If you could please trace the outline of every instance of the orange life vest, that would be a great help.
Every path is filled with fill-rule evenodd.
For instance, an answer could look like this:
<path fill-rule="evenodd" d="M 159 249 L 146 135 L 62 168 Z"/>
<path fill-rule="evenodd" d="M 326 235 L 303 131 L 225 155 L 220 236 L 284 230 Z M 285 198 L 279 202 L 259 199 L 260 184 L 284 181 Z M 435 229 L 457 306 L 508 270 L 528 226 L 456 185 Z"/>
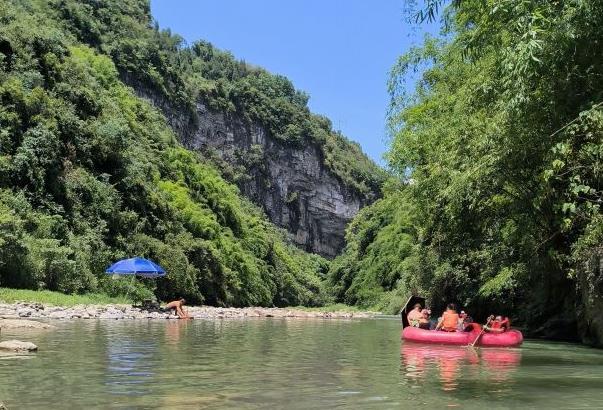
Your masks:
<path fill-rule="evenodd" d="M 447 331 L 456 331 L 458 326 L 459 316 L 457 313 L 453 313 L 452 311 L 446 311 L 443 313 L 442 320 L 442 329 L 446 330 Z"/>

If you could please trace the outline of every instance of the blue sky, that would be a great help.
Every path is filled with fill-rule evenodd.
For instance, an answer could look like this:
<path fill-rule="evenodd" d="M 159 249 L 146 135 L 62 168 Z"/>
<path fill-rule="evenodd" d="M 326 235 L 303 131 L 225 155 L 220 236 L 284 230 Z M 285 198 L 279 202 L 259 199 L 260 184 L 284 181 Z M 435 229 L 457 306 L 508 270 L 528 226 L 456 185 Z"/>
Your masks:
<path fill-rule="evenodd" d="M 306 91 L 310 96 L 309 104 L 312 111 L 329 116 L 335 129 L 340 129 L 347 137 L 360 143 L 366 153 L 377 162 L 383 164 L 382 156 L 386 149 L 385 117 L 389 100 L 386 85 L 389 70 L 399 56 L 412 46 L 420 43 L 426 31 L 437 32 L 435 25 L 411 25 L 405 20 L 404 6 L 405 0 L 215 0 L 151 0 L 152 13 L 161 28 L 169 28 L 189 42 L 201 39 L 207 40 L 217 47 L 231 51 L 236 57 L 292 79 L 296 88 Z"/>

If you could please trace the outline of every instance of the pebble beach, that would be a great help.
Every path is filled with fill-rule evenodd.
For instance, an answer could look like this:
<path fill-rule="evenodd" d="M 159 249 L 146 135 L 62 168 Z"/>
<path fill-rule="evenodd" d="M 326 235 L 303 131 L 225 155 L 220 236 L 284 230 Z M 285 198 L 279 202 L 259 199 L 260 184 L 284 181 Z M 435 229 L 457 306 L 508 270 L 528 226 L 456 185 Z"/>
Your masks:
<path fill-rule="evenodd" d="M 124 319 L 178 319 L 173 313 L 163 312 L 155 310 L 147 310 L 129 305 L 78 305 L 65 307 L 26 302 L 18 302 L 14 303 L 0 303 L 0 319 L 55 319 L 59 320 L 78 319 L 111 319 L 115 320 Z M 190 317 L 197 319 L 233 319 L 256 318 L 301 318 L 334 319 L 372 318 L 376 313 L 370 312 L 316 311 L 291 308 L 266 308 L 262 307 L 228 308 L 205 306 L 191 306 L 186 308 Z"/>

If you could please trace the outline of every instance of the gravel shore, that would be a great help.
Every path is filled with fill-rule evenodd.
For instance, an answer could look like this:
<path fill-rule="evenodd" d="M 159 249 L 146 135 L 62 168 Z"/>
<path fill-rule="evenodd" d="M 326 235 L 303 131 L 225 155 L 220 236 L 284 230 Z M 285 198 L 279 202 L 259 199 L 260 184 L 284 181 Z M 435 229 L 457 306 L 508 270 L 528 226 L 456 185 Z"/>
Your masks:
<path fill-rule="evenodd" d="M 64 307 L 25 302 L 10 303 L 0 303 L 0 319 L 16 319 L 20 318 L 43 319 L 177 319 L 176 315 L 158 311 L 149 311 L 127 305 L 78 305 L 70 307 Z M 261 318 L 273 317 L 278 318 L 303 318 L 336 319 L 369 318 L 375 314 L 368 312 L 332 312 L 310 311 L 285 308 L 266 308 L 258 307 L 236 308 L 225 308 L 206 306 L 191 306 L 186 308 L 190 316 L 196 319 L 228 319 Z"/>

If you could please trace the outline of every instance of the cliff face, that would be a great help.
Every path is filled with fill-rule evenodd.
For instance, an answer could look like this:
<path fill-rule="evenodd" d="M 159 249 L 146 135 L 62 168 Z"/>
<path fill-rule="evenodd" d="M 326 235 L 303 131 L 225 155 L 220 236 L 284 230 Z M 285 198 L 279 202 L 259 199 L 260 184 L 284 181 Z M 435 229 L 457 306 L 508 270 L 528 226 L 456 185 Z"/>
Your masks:
<path fill-rule="evenodd" d="M 338 255 L 345 245 L 345 227 L 361 208 L 372 200 L 361 195 L 338 179 L 336 175 L 325 165 L 321 148 L 316 142 L 308 141 L 302 144 L 293 145 L 272 137 L 262 125 L 250 123 L 239 114 L 212 111 L 202 102 L 197 102 L 196 113 L 172 105 L 150 88 L 143 85 L 127 73 L 121 73 L 124 81 L 132 86 L 140 96 L 150 101 L 162 111 L 185 147 L 217 159 L 225 165 L 241 170 L 245 174 L 234 181 L 245 196 L 264 209 L 270 220 L 290 233 L 293 241 L 304 250 L 330 258 Z"/>
<path fill-rule="evenodd" d="M 587 256 L 577 271 L 578 287 L 578 331 L 584 343 L 599 347 L 603 347 L 603 262 L 603 245 L 592 250 Z"/>
<path fill-rule="evenodd" d="M 345 227 L 364 203 L 362 198 L 350 188 L 341 183 L 324 164 L 321 148 L 315 142 L 299 146 L 293 146 L 271 137 L 261 125 L 250 124 L 237 115 L 211 111 L 200 102 L 197 107 L 198 123 L 194 130 L 181 135 L 186 148 L 216 155 L 226 163 L 244 169 L 245 175 L 236 181 L 242 193 L 264 209 L 271 221 L 290 232 L 295 243 L 306 250 L 328 257 L 335 257 L 344 246 Z"/>

